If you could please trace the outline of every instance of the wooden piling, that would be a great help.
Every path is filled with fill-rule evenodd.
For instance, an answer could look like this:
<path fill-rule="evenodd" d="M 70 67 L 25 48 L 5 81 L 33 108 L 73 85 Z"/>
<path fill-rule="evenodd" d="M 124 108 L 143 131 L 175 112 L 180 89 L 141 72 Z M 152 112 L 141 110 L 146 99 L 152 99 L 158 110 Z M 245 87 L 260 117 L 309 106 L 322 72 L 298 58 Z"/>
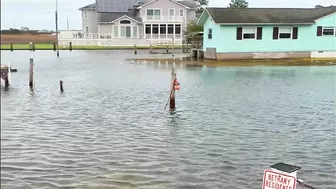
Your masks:
<path fill-rule="evenodd" d="M 30 58 L 30 62 L 29 77 L 29 86 L 32 91 L 33 89 L 33 74 L 34 72 L 33 71 L 34 67 L 33 58 Z"/>
<path fill-rule="evenodd" d="M 64 92 L 63 85 L 63 81 L 61 79 L 59 82 L 60 86 L 60 90 L 62 94 Z"/>
<path fill-rule="evenodd" d="M 11 42 L 10 46 L 10 50 L 13 51 L 13 44 Z"/>
<path fill-rule="evenodd" d="M 69 50 L 72 51 L 72 42 L 69 42 Z"/>
<path fill-rule="evenodd" d="M 188 41 L 187 39 L 186 41 L 186 53 L 188 53 L 189 52 Z"/>
<path fill-rule="evenodd" d="M 56 51 L 56 44 L 57 43 L 53 42 L 53 50 Z"/>
<path fill-rule="evenodd" d="M 176 69 L 172 68 L 171 79 L 171 93 L 169 102 L 170 106 L 171 109 L 175 109 L 175 90 L 174 86 L 176 79 L 176 75 L 175 70 Z"/>
<path fill-rule="evenodd" d="M 167 42 L 166 47 L 166 51 L 168 54 L 169 50 L 169 47 Z"/>
<path fill-rule="evenodd" d="M 185 45 L 184 41 L 186 40 L 183 40 L 182 43 L 182 53 L 185 53 Z"/>
<path fill-rule="evenodd" d="M 135 43 L 134 46 L 134 54 L 137 54 L 137 47 Z"/>
<path fill-rule="evenodd" d="M 35 43 L 32 43 L 32 51 L 35 51 Z"/>
<path fill-rule="evenodd" d="M 5 88 L 7 89 L 9 86 L 9 80 L 8 73 L 3 73 L 3 78 L 5 82 Z"/>

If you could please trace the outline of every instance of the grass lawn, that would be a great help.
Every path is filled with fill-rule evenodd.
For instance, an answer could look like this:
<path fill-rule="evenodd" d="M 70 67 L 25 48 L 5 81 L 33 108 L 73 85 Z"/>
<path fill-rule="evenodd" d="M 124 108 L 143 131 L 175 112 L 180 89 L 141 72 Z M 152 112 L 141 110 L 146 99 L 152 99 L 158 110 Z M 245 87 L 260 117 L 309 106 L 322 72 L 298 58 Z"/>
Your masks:
<path fill-rule="evenodd" d="M 73 50 L 109 50 L 128 49 L 134 49 L 134 46 L 98 46 L 86 45 L 78 46 L 74 45 L 72 46 Z M 53 44 L 51 43 L 36 43 L 35 46 L 35 50 L 53 50 Z M 13 44 L 13 50 L 30 50 L 29 45 L 30 44 Z M 10 50 L 10 44 L 1 44 L 1 50 Z M 167 47 L 164 45 L 160 45 L 162 46 L 152 46 L 153 49 L 164 49 Z M 60 50 L 69 50 L 69 46 L 65 46 L 61 45 L 59 47 Z M 137 46 L 137 49 L 150 49 L 150 47 L 148 46 Z M 182 48 L 182 45 L 177 45 L 173 47 L 178 49 Z M 172 47 L 170 44 L 167 48 L 172 49 Z"/>

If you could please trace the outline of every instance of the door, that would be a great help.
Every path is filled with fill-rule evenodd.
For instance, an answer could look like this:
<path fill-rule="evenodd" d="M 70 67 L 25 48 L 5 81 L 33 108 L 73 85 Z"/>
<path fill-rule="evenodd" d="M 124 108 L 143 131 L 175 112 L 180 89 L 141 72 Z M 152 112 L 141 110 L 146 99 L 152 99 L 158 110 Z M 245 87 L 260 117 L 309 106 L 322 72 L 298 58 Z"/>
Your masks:
<path fill-rule="evenodd" d="M 126 38 L 131 38 L 131 27 L 130 26 L 126 26 Z"/>

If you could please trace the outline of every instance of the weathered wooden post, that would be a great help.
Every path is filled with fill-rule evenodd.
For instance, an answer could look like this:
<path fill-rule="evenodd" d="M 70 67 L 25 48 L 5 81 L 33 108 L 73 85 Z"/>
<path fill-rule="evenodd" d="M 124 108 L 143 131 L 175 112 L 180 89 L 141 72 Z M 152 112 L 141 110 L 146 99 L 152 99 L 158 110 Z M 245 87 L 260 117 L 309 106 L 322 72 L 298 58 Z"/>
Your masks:
<path fill-rule="evenodd" d="M 72 42 L 69 42 L 69 50 L 72 51 Z"/>
<path fill-rule="evenodd" d="M 8 73 L 6 73 L 5 76 L 5 88 L 7 89 L 9 86 L 9 80 Z"/>
<path fill-rule="evenodd" d="M 172 39 L 172 57 L 174 57 L 174 36 Z"/>
<path fill-rule="evenodd" d="M 183 38 L 182 45 L 182 53 L 185 53 L 185 40 Z"/>
<path fill-rule="evenodd" d="M 57 43 L 53 42 L 53 50 L 56 51 L 56 44 Z"/>
<path fill-rule="evenodd" d="M 186 41 L 186 53 L 190 52 L 189 51 L 188 42 L 188 38 Z"/>
<path fill-rule="evenodd" d="M 166 48 L 166 52 L 168 53 L 169 52 L 169 48 L 168 43 L 167 41 Z"/>
<path fill-rule="evenodd" d="M 11 42 L 10 46 L 10 50 L 13 51 L 13 44 Z"/>
<path fill-rule="evenodd" d="M 35 43 L 32 43 L 32 51 L 35 51 Z"/>
<path fill-rule="evenodd" d="M 134 46 L 134 54 L 137 54 L 137 47 L 135 43 Z"/>
<path fill-rule="evenodd" d="M 61 79 L 59 82 L 60 86 L 60 90 L 62 94 L 64 92 L 63 85 L 63 81 Z"/>
<path fill-rule="evenodd" d="M 34 72 L 33 71 L 34 67 L 33 58 L 30 58 L 30 62 L 29 77 L 29 86 L 32 91 L 33 89 L 33 74 Z"/>
<path fill-rule="evenodd" d="M 171 93 L 169 102 L 170 106 L 171 109 L 175 109 L 175 89 L 174 84 L 175 86 L 176 77 L 175 68 L 172 68 L 171 79 Z"/>

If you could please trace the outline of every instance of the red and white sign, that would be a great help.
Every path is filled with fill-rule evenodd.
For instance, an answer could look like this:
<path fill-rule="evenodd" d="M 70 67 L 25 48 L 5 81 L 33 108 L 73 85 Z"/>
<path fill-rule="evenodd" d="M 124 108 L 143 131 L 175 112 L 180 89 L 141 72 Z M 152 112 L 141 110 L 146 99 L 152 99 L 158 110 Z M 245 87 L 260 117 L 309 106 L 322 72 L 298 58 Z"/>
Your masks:
<path fill-rule="evenodd" d="M 296 189 L 296 185 L 297 181 L 295 177 L 290 175 L 286 175 L 282 173 L 277 172 L 270 170 L 265 170 L 264 173 L 262 189 Z"/>

